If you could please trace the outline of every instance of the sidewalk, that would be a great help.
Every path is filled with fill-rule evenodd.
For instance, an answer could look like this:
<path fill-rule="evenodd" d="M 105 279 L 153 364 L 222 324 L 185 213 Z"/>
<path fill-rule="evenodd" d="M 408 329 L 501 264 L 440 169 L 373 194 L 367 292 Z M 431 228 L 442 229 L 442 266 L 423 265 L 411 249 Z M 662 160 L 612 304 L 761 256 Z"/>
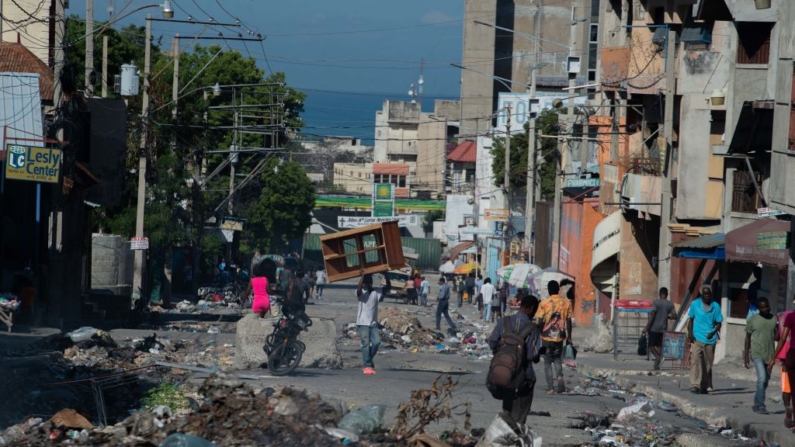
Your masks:
<path fill-rule="evenodd" d="M 577 358 L 577 369 L 580 374 L 595 376 L 612 376 L 615 383 L 623 388 L 643 393 L 657 400 L 664 400 L 675 404 L 681 413 L 712 425 L 728 426 L 735 430 L 740 430 L 744 436 L 761 439 L 768 443 L 777 443 L 783 447 L 795 447 L 795 434 L 783 426 L 784 408 L 781 402 L 780 382 L 776 367 L 768 388 L 766 403 L 770 415 L 761 415 L 752 412 L 753 398 L 756 389 L 754 369 L 746 370 L 743 365 L 729 361 L 715 365 L 713 372 L 714 391 L 708 395 L 695 395 L 689 392 L 689 370 L 664 370 L 660 372 L 651 372 L 652 362 L 643 357 L 620 357 L 615 361 L 612 354 L 598 354 L 590 352 L 581 352 Z"/>

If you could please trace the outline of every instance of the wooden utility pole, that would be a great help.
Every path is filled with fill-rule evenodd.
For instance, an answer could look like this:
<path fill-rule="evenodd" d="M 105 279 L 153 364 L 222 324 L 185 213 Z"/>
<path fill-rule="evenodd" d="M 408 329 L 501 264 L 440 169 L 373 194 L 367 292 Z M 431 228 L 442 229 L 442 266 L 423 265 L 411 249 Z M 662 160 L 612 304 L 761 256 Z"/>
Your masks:
<path fill-rule="evenodd" d="M 94 21 L 93 17 L 94 13 L 93 6 L 93 0 L 86 0 L 86 27 L 85 50 L 85 95 L 88 99 L 92 97 L 94 88 L 90 78 L 93 71 L 94 57 Z"/>
<path fill-rule="evenodd" d="M 146 192 L 147 148 L 148 127 L 149 119 L 149 93 L 148 95 L 151 55 L 151 14 L 147 14 L 145 32 L 145 56 L 143 85 L 142 120 L 141 136 L 139 150 L 138 183 L 136 217 L 136 238 L 144 238 L 144 227 Z M 145 250 L 136 250 L 134 260 L 134 271 L 132 297 L 134 301 L 139 298 L 143 287 L 144 263 Z"/>
<path fill-rule="evenodd" d="M 658 287 L 665 287 L 670 289 L 671 280 L 670 275 L 671 234 L 668 226 L 671 220 L 672 210 L 672 189 L 671 185 L 672 171 L 672 145 L 675 98 L 675 75 L 676 31 L 668 27 L 666 46 L 666 58 L 665 62 L 666 78 L 663 136 L 665 140 L 664 153 L 661 161 L 663 170 L 661 202 L 661 222 L 658 259 Z"/>

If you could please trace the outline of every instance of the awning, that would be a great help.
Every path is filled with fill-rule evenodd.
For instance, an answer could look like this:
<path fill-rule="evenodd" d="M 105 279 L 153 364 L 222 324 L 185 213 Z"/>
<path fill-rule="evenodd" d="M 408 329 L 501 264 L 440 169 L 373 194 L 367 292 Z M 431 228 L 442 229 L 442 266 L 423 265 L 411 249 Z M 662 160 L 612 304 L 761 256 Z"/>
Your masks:
<path fill-rule="evenodd" d="M 725 250 L 724 245 L 726 236 L 722 232 L 710 235 L 706 235 L 685 240 L 672 244 L 673 256 L 681 258 L 704 259 L 722 260 L 725 259 Z"/>
<path fill-rule="evenodd" d="M 727 233 L 725 237 L 725 250 L 726 259 L 730 261 L 761 263 L 776 266 L 787 266 L 789 254 L 788 246 L 790 223 L 773 219 L 760 219 L 752 223 Z"/>
<path fill-rule="evenodd" d="M 473 241 L 465 241 L 467 242 L 462 242 L 453 247 L 451 250 L 450 256 L 451 260 L 456 260 L 461 253 L 465 250 L 473 246 L 476 243 Z"/>

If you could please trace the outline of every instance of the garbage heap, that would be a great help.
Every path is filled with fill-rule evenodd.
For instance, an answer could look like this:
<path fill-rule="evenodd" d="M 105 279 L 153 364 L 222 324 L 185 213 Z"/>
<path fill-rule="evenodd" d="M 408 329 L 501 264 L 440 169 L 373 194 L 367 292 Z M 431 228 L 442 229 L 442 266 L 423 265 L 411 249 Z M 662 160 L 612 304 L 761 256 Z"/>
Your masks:
<path fill-rule="evenodd" d="M 710 425 L 682 414 L 675 404 L 664 400 L 656 400 L 644 394 L 620 388 L 613 380 L 611 376 L 601 376 L 593 377 L 589 375 L 584 379 L 583 383 L 572 388 L 567 394 L 610 397 L 627 403 L 618 413 L 598 414 L 586 411 L 581 414 L 579 418 L 582 422 L 582 428 L 590 433 L 597 445 L 618 447 L 635 446 L 655 446 L 678 445 L 677 441 L 682 435 L 682 430 L 674 425 L 660 423 L 654 416 L 659 411 L 670 412 L 694 422 L 701 430 L 701 434 L 716 435 L 738 442 L 738 445 L 757 446 L 774 446 L 760 440 L 743 436 L 740 432 L 729 427 Z"/>
<path fill-rule="evenodd" d="M 154 335 L 140 339 L 132 339 L 120 346 L 110 336 L 107 332 L 91 328 L 82 328 L 77 331 L 70 333 L 59 342 L 62 349 L 63 357 L 75 365 L 90 367 L 119 368 L 126 369 L 151 365 L 157 362 L 164 362 L 203 367 L 213 367 L 223 370 L 231 369 L 233 362 L 234 346 L 230 344 L 217 347 L 215 339 L 203 341 L 196 339 L 173 339 Z M 73 335 L 82 330 L 78 336 Z"/>
<path fill-rule="evenodd" d="M 484 332 L 478 332 L 478 327 L 467 328 L 466 317 L 456 313 L 458 324 L 458 331 L 454 333 L 444 333 L 424 328 L 418 318 L 410 312 L 400 308 L 386 308 L 379 312 L 381 329 L 382 349 L 393 349 L 399 352 L 408 353 L 427 353 L 458 354 L 474 360 L 490 360 L 492 355 L 486 340 L 489 335 Z M 350 323 L 344 328 L 342 336 L 343 342 L 351 345 L 360 344 L 360 339 L 355 323 Z"/>
<path fill-rule="evenodd" d="M 271 388 L 257 390 L 219 373 L 207 379 L 199 389 L 202 400 L 200 407 L 192 413 L 173 415 L 167 407 L 158 407 L 153 412 L 142 411 L 134 413 L 118 424 L 104 427 L 93 427 L 83 416 L 66 411 L 68 417 L 55 417 L 49 420 L 31 419 L 0 433 L 0 446 L 25 447 L 48 446 L 59 444 L 102 446 L 120 446 L 207 445 L 203 441 L 221 447 L 232 447 L 257 445 L 277 447 L 300 446 L 335 446 L 353 443 L 364 446 L 408 445 L 413 446 L 432 445 L 436 447 L 474 446 L 477 441 L 473 436 L 452 435 L 447 442 L 421 435 L 422 440 L 432 439 L 434 444 L 421 444 L 381 429 L 384 406 L 366 407 L 350 413 L 342 402 L 321 400 L 320 396 L 286 387 L 278 392 Z M 181 438 L 186 444 L 168 444 L 163 441 Z"/>

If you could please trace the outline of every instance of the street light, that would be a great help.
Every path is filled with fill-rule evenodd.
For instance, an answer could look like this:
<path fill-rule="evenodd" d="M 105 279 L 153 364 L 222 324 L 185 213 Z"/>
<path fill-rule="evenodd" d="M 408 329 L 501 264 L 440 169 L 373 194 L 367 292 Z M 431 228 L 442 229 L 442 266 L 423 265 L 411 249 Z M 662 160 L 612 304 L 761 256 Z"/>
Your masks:
<path fill-rule="evenodd" d="M 172 9 L 170 0 L 165 0 L 163 6 L 162 4 L 162 9 L 163 17 L 166 19 L 170 19 L 174 17 L 174 10 Z"/>
<path fill-rule="evenodd" d="M 222 92 L 221 88 L 218 82 L 216 82 L 214 86 L 212 88 L 213 96 L 217 97 L 221 96 Z"/>

